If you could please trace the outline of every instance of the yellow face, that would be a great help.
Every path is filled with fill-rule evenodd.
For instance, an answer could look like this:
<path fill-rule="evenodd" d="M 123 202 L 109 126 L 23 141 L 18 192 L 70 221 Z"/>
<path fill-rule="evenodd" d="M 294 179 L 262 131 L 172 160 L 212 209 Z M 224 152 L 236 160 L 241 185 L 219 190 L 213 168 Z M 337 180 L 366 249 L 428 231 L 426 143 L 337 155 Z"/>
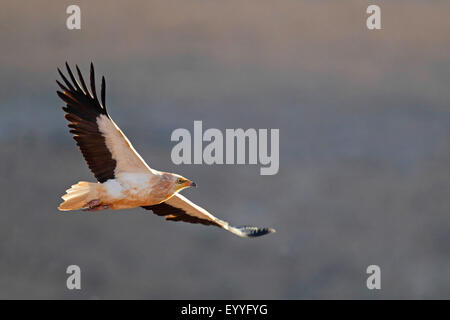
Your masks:
<path fill-rule="evenodd" d="M 175 181 L 174 189 L 177 191 L 179 191 L 185 188 L 190 187 L 195 187 L 196 185 L 195 183 L 183 177 L 177 177 L 177 178 Z"/>

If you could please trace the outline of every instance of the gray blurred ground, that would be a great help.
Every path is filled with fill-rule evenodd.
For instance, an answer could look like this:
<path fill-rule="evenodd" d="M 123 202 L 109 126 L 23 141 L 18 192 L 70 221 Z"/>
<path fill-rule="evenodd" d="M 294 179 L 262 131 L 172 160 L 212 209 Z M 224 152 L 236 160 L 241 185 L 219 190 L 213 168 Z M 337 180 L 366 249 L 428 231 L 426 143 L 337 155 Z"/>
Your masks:
<path fill-rule="evenodd" d="M 234 298 L 296 299 L 309 298 L 450 298 L 450 8 L 448 1 L 381 1 L 383 31 L 368 31 L 365 26 L 367 1 L 80 1 L 0 1 L 0 183 L 0 298 Z M 107 76 L 107 103 L 111 114 L 150 165 L 158 169 L 177 172 L 196 181 L 200 187 L 183 193 L 224 219 L 237 224 L 256 224 L 275 227 L 278 233 L 254 240 L 241 239 L 216 228 L 168 222 L 141 209 L 99 213 L 59 213 L 56 208 L 65 189 L 78 180 L 94 180 L 69 134 L 55 90 L 56 69 L 67 60 L 87 72 L 89 61 L 94 61 L 98 74 Z M 170 133 L 176 128 L 192 129 L 194 120 L 203 120 L 203 128 L 280 128 L 280 172 L 274 176 L 260 176 L 258 166 L 174 166 L 170 160 Z M 65 8 L 70 4 L 81 4 L 82 31 L 70 31 L 65 28 Z M 76 292 L 65 289 L 66 267 L 74 263 L 82 268 L 82 290 Z M 374 292 L 365 287 L 367 265 L 378 264 L 382 271 L 382 290 Z"/>

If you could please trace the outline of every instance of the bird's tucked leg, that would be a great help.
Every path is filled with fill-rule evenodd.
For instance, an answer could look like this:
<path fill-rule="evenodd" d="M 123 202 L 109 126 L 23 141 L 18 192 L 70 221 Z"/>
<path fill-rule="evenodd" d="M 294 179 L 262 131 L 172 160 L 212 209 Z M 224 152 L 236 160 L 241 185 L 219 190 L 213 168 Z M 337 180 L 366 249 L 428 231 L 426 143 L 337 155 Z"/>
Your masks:
<path fill-rule="evenodd" d="M 95 212 L 96 211 L 100 211 L 110 208 L 106 205 L 103 205 L 100 200 L 96 199 L 97 200 L 92 200 L 87 203 L 87 205 L 82 209 L 85 211 Z"/>

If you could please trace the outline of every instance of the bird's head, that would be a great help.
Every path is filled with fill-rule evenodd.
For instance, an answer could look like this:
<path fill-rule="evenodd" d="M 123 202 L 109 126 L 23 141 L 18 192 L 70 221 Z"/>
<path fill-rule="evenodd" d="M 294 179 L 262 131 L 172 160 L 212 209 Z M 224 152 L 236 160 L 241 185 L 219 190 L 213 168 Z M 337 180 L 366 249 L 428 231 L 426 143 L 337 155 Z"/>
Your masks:
<path fill-rule="evenodd" d="M 189 187 L 196 187 L 196 184 L 192 181 L 181 176 L 173 173 L 171 179 L 173 184 L 173 188 L 174 192 L 177 192 Z"/>

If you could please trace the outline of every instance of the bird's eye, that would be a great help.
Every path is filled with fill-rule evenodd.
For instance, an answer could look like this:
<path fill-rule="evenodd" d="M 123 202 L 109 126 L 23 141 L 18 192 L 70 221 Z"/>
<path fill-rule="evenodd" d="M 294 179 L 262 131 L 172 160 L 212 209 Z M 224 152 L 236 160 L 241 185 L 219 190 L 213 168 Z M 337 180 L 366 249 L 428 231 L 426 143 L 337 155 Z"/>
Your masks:
<path fill-rule="evenodd" d="M 177 183 L 180 184 L 184 183 L 184 180 L 180 178 L 178 180 L 177 178 Z"/>

